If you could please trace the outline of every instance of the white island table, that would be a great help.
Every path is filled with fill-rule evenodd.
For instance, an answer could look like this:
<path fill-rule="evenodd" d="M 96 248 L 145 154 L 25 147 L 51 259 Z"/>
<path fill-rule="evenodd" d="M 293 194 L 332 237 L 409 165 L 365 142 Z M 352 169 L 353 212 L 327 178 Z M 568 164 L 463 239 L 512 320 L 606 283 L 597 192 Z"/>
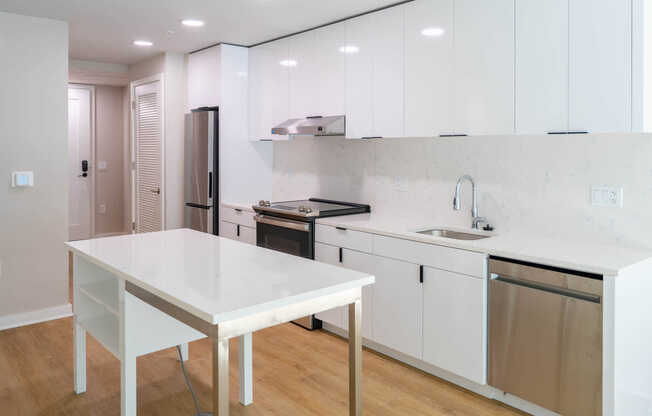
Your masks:
<path fill-rule="evenodd" d="M 136 415 L 136 357 L 145 354 L 206 337 L 211 338 L 213 366 L 213 416 L 226 416 L 229 412 L 229 338 L 240 337 L 240 401 L 245 404 L 251 402 L 251 338 L 252 332 L 336 307 L 349 305 L 349 389 L 350 415 L 361 416 L 361 287 L 375 283 L 373 276 L 186 229 L 131 235 L 65 243 L 73 255 L 75 360 L 75 391 L 80 394 L 86 390 L 85 351 L 86 331 L 92 335 L 121 361 L 121 416 Z"/>

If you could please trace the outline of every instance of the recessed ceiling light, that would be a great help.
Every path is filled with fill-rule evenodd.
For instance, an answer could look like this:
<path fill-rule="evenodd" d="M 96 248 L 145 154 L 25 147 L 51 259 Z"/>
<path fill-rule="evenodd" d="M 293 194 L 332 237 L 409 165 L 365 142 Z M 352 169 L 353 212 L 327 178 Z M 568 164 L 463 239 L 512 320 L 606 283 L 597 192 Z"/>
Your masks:
<path fill-rule="evenodd" d="M 289 60 L 284 60 L 280 61 L 280 65 L 288 67 L 294 67 L 298 64 L 296 60 L 287 59 Z"/>
<path fill-rule="evenodd" d="M 180 22 L 183 24 L 183 25 L 191 27 L 199 27 L 204 26 L 204 22 L 200 20 L 194 19 L 185 19 Z"/>
<path fill-rule="evenodd" d="M 151 46 L 154 44 L 150 41 L 142 40 L 135 40 L 133 43 L 134 45 L 139 46 L 144 46 L 146 47 Z"/>
<path fill-rule="evenodd" d="M 354 54 L 359 52 L 359 47 L 358 47 L 354 45 L 346 45 L 339 48 L 339 51 L 346 54 Z"/>
<path fill-rule="evenodd" d="M 422 30 L 421 33 L 423 36 L 432 37 L 437 37 L 442 36 L 445 32 L 446 31 L 442 28 L 438 27 L 430 27 Z"/>

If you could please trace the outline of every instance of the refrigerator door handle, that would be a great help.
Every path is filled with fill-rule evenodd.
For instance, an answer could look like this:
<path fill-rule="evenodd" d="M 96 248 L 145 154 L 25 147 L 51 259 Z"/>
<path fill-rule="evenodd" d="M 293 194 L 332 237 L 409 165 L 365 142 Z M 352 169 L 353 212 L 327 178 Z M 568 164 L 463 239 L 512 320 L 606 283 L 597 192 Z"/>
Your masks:
<path fill-rule="evenodd" d="M 209 199 L 212 198 L 213 188 L 213 172 L 209 172 L 209 183 L 208 187 L 209 187 L 208 193 L 208 197 Z"/>

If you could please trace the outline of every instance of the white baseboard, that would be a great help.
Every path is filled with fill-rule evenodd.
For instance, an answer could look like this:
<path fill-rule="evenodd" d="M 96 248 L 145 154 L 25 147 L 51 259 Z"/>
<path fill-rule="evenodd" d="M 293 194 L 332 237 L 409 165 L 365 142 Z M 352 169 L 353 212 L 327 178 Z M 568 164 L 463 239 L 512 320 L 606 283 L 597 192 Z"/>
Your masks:
<path fill-rule="evenodd" d="M 64 305 L 17 314 L 4 316 L 0 316 L 0 330 L 3 330 L 28 325 L 52 320 L 72 316 L 72 305 L 69 303 Z"/>

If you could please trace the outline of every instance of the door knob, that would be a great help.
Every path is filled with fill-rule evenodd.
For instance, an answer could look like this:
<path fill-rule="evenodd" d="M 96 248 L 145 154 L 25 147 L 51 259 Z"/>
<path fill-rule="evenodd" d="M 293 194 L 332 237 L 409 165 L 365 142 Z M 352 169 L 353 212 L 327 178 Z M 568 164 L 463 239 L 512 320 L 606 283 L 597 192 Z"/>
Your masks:
<path fill-rule="evenodd" d="M 160 187 L 158 188 L 156 188 L 149 190 L 153 193 L 159 194 L 159 196 L 161 192 Z"/>

